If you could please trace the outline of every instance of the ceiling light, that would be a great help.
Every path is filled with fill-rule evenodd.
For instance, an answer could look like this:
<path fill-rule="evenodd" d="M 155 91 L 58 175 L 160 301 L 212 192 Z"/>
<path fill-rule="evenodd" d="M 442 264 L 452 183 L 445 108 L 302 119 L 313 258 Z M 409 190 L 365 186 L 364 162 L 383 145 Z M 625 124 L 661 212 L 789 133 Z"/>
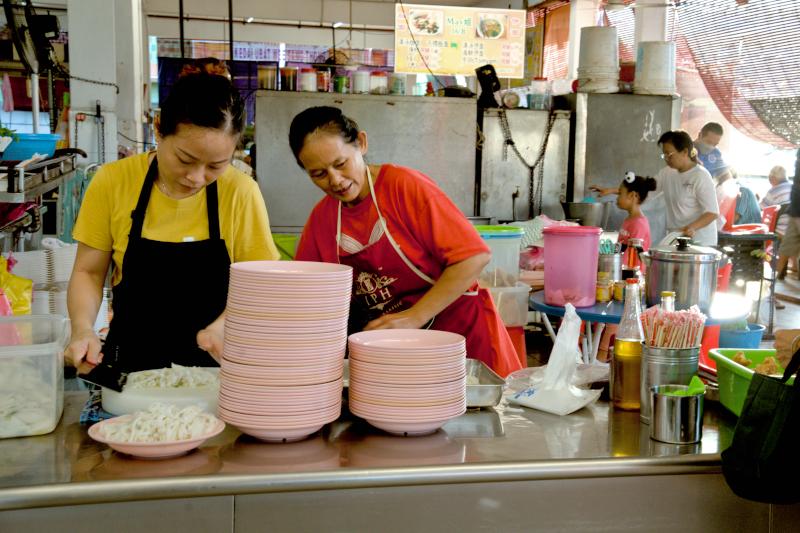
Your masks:
<path fill-rule="evenodd" d="M 254 17 L 250 16 L 246 18 L 245 21 L 246 24 L 252 23 L 254 21 Z"/>
<path fill-rule="evenodd" d="M 338 21 L 340 22 L 336 22 L 333 24 L 333 28 L 338 28 L 344 26 L 344 22 Z"/>

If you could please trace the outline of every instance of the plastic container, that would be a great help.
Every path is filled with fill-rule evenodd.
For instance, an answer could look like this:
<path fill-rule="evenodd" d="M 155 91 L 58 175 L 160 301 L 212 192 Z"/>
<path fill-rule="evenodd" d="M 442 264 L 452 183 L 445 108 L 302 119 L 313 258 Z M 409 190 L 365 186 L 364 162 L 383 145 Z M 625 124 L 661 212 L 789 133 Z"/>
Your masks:
<path fill-rule="evenodd" d="M 506 327 L 520 326 L 524 326 L 528 323 L 529 295 L 531 288 L 528 284 L 518 281 L 514 287 L 493 287 L 489 288 L 493 300 L 503 322 Z"/>
<path fill-rule="evenodd" d="M 608 26 L 604 27 L 585 27 L 581 29 L 578 74 L 578 92 L 616 93 L 619 89 L 619 53 L 616 27 Z"/>
<path fill-rule="evenodd" d="M 371 75 L 369 71 L 353 71 L 352 74 L 352 93 L 359 94 L 364 94 L 369 93 L 370 87 L 370 81 Z"/>
<path fill-rule="evenodd" d="M 0 438 L 39 435 L 53 431 L 61 418 L 63 407 L 63 380 L 64 350 L 69 338 L 69 320 L 57 315 L 29 315 L 0 318 L 0 404 L 4 407 L 0 424 Z"/>
<path fill-rule="evenodd" d="M 349 92 L 349 80 L 348 76 L 344 75 L 336 75 L 334 78 L 334 92 L 342 94 L 345 94 Z"/>
<path fill-rule="evenodd" d="M 532 80 L 530 90 L 529 99 L 528 101 L 530 109 L 537 110 L 549 110 L 551 106 L 551 86 L 549 81 L 545 78 L 536 77 Z"/>
<path fill-rule="evenodd" d="M 280 260 L 293 260 L 295 256 L 297 244 L 300 236 L 296 234 L 273 234 L 273 240 L 280 254 Z"/>
<path fill-rule="evenodd" d="M 391 94 L 396 95 L 406 95 L 406 74 L 392 73 L 390 81 L 390 90 Z"/>
<path fill-rule="evenodd" d="M 277 90 L 277 85 L 278 73 L 277 66 L 265 65 L 260 65 L 258 68 L 258 85 L 260 89 Z"/>
<path fill-rule="evenodd" d="M 749 323 L 746 330 L 731 330 L 721 329 L 719 337 L 719 348 L 755 349 L 759 348 L 766 326 L 759 324 Z"/>
<path fill-rule="evenodd" d="M 331 80 L 331 75 L 330 71 L 326 70 L 320 70 L 316 72 L 317 82 L 317 92 L 330 92 Z"/>
<path fill-rule="evenodd" d="M 58 135 L 41 133 L 35 134 L 19 133 L 2 154 L 2 159 L 8 161 L 20 161 L 28 159 L 37 153 L 51 157 L 55 150 L 57 142 L 62 138 Z"/>
<path fill-rule="evenodd" d="M 478 232 L 487 243 L 491 250 L 491 260 L 480 275 L 480 284 L 485 287 L 515 287 L 519 279 L 519 258 L 522 238 L 525 230 L 512 226 L 499 226 L 481 225 L 475 227 Z"/>
<path fill-rule="evenodd" d="M 545 271 L 544 277 L 545 293 L 545 302 L 549 305 L 564 306 L 567 302 L 577 307 L 587 307 L 595 304 L 595 296 L 599 246 L 599 240 L 602 230 L 596 227 L 573 226 L 555 227 L 551 226 L 543 230 Z"/>
<path fill-rule="evenodd" d="M 280 91 L 297 91 L 297 81 L 298 69 L 295 67 L 284 67 L 280 69 Z"/>
<path fill-rule="evenodd" d="M 639 42 L 637 53 L 637 57 L 634 82 L 633 87 L 634 93 L 654 95 L 673 95 L 676 91 L 676 50 L 674 42 L 664 41 Z"/>
<path fill-rule="evenodd" d="M 712 360 L 716 362 L 720 402 L 724 406 L 735 415 L 740 416 L 754 372 L 753 370 L 731 360 L 737 353 L 741 353 L 752 362 L 752 368 L 764 361 L 768 357 L 774 357 L 777 352 L 773 349 L 754 349 L 750 350 L 728 349 L 712 349 L 709 353 Z M 779 374 L 783 374 L 784 368 L 779 366 Z M 794 376 L 787 383 L 793 384 Z"/>
<path fill-rule="evenodd" d="M 388 78 L 385 72 L 380 71 L 372 72 L 370 79 L 370 94 L 388 94 Z"/>
<path fill-rule="evenodd" d="M 311 68 L 304 68 L 300 70 L 298 87 L 299 91 L 308 92 L 317 92 L 317 73 L 315 69 Z"/>

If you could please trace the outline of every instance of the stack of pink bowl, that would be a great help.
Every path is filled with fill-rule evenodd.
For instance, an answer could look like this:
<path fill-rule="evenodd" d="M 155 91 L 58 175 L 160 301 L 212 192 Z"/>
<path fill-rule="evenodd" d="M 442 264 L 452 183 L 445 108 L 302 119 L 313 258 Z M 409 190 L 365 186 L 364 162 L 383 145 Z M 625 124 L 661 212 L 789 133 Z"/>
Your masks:
<path fill-rule="evenodd" d="M 462 415 L 466 410 L 465 338 L 460 335 L 443 331 L 387 329 L 362 332 L 349 336 L 350 377 L 349 388 L 349 405 L 351 412 L 365 419 L 374 426 L 393 434 L 411 436 L 433 433 L 450 419 Z"/>
<path fill-rule="evenodd" d="M 219 416 L 245 433 L 266 441 L 286 442 L 303 439 L 339 417 L 341 409 L 342 380 L 353 269 L 349 266 L 313 262 L 255 261 L 232 264 L 231 269 L 220 376 Z"/>

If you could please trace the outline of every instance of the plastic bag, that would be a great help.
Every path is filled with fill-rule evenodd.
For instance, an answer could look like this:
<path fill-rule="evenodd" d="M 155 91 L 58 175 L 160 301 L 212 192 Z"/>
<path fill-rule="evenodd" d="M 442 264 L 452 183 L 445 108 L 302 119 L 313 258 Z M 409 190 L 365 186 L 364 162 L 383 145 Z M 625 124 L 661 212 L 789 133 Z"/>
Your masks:
<path fill-rule="evenodd" d="M 589 364 L 581 363 L 577 365 L 571 381 L 571 384 L 577 387 L 586 388 L 594 383 L 601 382 L 608 382 L 610 371 L 609 365 L 606 363 L 599 362 L 594 364 Z M 525 368 L 512 373 L 506 378 L 507 388 L 508 393 L 514 393 L 519 392 L 533 386 L 539 386 L 543 382 L 547 367 L 547 365 L 542 366 Z"/>
<path fill-rule="evenodd" d="M 32 292 L 33 282 L 29 279 L 14 275 L 8 269 L 8 260 L 4 257 L 0 255 L 0 288 L 11 304 L 12 310 L 14 315 L 26 315 L 31 313 Z"/>
<path fill-rule="evenodd" d="M 574 412 L 597 400 L 601 394 L 601 390 L 590 390 L 580 389 L 572 384 L 576 368 L 577 349 L 581 323 L 573 305 L 568 303 L 565 307 L 565 314 L 545 371 L 544 378 L 539 386 L 530 387 L 515 394 L 509 398 L 509 402 L 562 416 Z"/>

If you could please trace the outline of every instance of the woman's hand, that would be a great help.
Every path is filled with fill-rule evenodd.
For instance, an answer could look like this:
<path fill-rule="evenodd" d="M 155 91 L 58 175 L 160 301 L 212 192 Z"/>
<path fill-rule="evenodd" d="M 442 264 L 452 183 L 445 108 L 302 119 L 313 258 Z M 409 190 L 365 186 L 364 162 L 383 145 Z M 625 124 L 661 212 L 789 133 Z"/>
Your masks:
<path fill-rule="evenodd" d="M 198 332 L 196 338 L 198 347 L 207 352 L 218 362 L 220 362 L 223 350 L 224 336 L 224 314 L 204 329 Z"/>
<path fill-rule="evenodd" d="M 413 308 L 397 313 L 387 314 L 369 322 L 364 329 L 366 331 L 380 329 L 419 329 L 428 322 L 417 315 Z"/>
<path fill-rule="evenodd" d="M 619 188 L 603 188 L 599 186 L 595 185 L 591 185 L 589 188 L 591 191 L 599 193 L 599 196 L 602 197 L 613 194 L 619 194 Z"/>
<path fill-rule="evenodd" d="M 102 361 L 102 355 L 101 351 L 102 345 L 97 335 L 92 329 L 73 332 L 70 343 L 65 352 L 65 359 L 68 363 L 76 368 L 79 374 L 86 374 Z"/>

